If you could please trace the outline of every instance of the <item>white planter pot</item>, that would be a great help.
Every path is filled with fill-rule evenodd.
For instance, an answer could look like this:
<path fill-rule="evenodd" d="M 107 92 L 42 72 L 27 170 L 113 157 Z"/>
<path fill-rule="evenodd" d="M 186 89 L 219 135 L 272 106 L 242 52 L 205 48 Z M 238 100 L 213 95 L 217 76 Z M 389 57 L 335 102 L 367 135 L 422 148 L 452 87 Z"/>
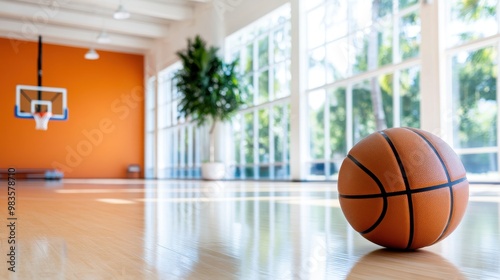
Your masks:
<path fill-rule="evenodd" d="M 224 178 L 225 176 L 225 166 L 223 163 L 217 162 L 208 162 L 206 163 L 202 163 L 202 178 L 205 180 L 220 180 Z"/>

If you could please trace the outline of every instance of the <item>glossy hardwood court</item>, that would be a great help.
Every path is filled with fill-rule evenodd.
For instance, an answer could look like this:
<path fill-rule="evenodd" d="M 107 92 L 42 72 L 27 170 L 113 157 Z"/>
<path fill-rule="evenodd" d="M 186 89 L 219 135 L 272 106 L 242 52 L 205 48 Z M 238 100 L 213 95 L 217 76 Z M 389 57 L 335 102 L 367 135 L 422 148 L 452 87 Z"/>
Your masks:
<path fill-rule="evenodd" d="M 500 279 L 500 185 L 472 185 L 468 210 L 459 228 L 443 242 L 414 252 L 401 252 L 385 250 L 363 239 L 347 225 L 339 207 L 335 183 L 222 182 L 115 180 L 64 180 L 60 182 L 17 181 L 16 273 L 8 271 L 7 190 L 5 181 L 0 181 L 3 185 L 0 202 L 2 226 L 0 251 L 3 257 L 0 267 L 0 279 L 281 279 Z"/>

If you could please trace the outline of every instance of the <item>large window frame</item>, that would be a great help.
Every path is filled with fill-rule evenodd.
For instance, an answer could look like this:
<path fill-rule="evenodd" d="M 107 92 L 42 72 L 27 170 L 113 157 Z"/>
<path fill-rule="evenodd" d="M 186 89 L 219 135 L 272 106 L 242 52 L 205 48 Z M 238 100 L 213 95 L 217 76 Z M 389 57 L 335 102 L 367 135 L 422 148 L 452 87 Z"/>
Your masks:
<path fill-rule="evenodd" d="M 498 111 L 500 107 L 500 79 L 498 75 L 500 68 L 499 58 L 500 50 L 500 2 L 495 4 L 495 15 L 488 18 L 478 18 L 469 22 L 458 22 L 452 10 L 457 7 L 457 1 L 447 1 L 443 7 L 445 11 L 445 26 L 447 41 L 444 52 L 447 72 L 446 79 L 447 90 L 446 99 L 450 101 L 444 109 L 443 116 L 449 120 L 447 135 L 449 135 L 449 142 L 462 160 L 468 172 L 469 179 L 475 181 L 498 181 L 500 177 L 500 130 L 497 126 L 500 122 L 500 115 Z M 490 62 L 492 66 L 491 73 L 485 73 L 481 75 L 491 75 L 495 79 L 494 88 L 488 90 L 495 90 L 494 101 L 482 99 L 486 89 L 478 89 L 479 85 L 475 88 L 476 92 L 467 92 L 470 90 L 460 88 L 460 84 L 465 81 L 459 76 L 460 69 L 472 56 L 488 49 L 492 51 L 494 56 Z M 481 142 L 485 142 L 488 138 L 492 137 L 496 143 L 465 143 L 460 135 L 466 132 L 460 130 L 459 124 L 464 115 L 470 113 L 474 110 L 478 110 L 480 115 L 465 117 L 474 119 L 482 118 L 492 109 L 495 115 L 488 127 L 495 131 L 484 137 Z M 489 102 L 490 106 L 474 107 L 464 113 L 459 100 L 462 94 L 472 94 L 481 96 L 479 101 Z M 459 32 L 465 33 L 469 32 L 474 35 L 468 39 L 466 35 L 459 39 Z M 491 28 L 486 28 L 481 20 L 488 21 L 493 24 L 488 24 Z M 478 3 L 478 10 L 480 5 L 488 2 Z M 485 64 L 477 62 L 477 64 Z"/>
<path fill-rule="evenodd" d="M 156 153 L 157 149 L 156 145 L 157 141 L 156 126 L 156 93 L 157 89 L 156 84 L 156 76 L 152 76 L 147 79 L 146 84 L 146 91 L 145 114 L 145 145 L 144 149 L 145 157 L 145 178 L 156 178 L 156 171 L 157 167 L 156 160 Z"/>
<path fill-rule="evenodd" d="M 291 38 L 290 5 L 286 4 L 228 37 L 225 46 L 228 60 L 239 59 L 239 69 L 249 88 L 249 94 L 246 105 L 234 118 L 230 129 L 235 141 L 231 141 L 230 171 L 228 177 L 235 179 L 273 179 L 286 180 L 290 179 L 290 131 L 290 96 Z M 267 119 L 267 123 L 259 122 L 259 118 Z"/>
<path fill-rule="evenodd" d="M 146 119 L 155 119 L 154 124 L 149 120 L 147 127 L 146 148 L 150 155 L 154 151 L 152 155 L 147 158 L 147 165 L 150 171 L 146 174 L 146 178 L 169 179 L 196 179 L 201 178 L 201 165 L 202 161 L 206 156 L 207 145 L 205 136 L 208 132 L 205 126 L 201 127 L 181 117 L 178 110 L 178 106 L 180 97 L 176 89 L 174 76 L 175 72 L 179 70 L 181 66 L 181 62 L 176 62 L 161 71 L 155 76 L 150 78 L 148 82 L 148 95 Z"/>
<path fill-rule="evenodd" d="M 312 180 L 333 180 L 337 179 L 339 168 L 348 151 L 362 138 L 366 136 L 356 124 L 356 103 L 361 97 L 358 89 L 366 82 L 388 79 L 392 96 L 386 105 L 390 107 L 392 115 L 386 122 L 388 127 L 398 127 L 402 125 L 408 125 L 403 120 L 402 99 L 404 94 L 400 80 L 404 71 L 414 71 L 420 67 L 421 61 L 418 53 L 405 54 L 400 48 L 403 37 L 403 19 L 420 13 L 420 5 L 417 3 L 398 9 L 399 0 L 393 0 L 391 11 L 375 20 L 358 23 L 352 6 L 363 4 L 371 1 L 339 1 L 339 7 L 333 7 L 332 2 L 319 0 L 314 2 L 303 12 L 306 19 L 306 38 L 320 37 L 319 41 L 309 44 L 306 49 L 309 64 L 305 82 L 307 101 L 307 123 L 310 130 L 307 139 L 309 151 L 306 166 L 308 172 L 307 179 Z M 364 69 L 355 69 L 355 65 L 359 59 L 353 56 L 359 51 L 360 45 L 364 48 L 365 41 L 373 33 L 380 37 L 385 38 L 387 31 L 390 35 L 390 61 L 379 60 L 378 54 L 374 65 L 369 63 Z M 331 122 L 332 110 L 332 99 L 338 98 L 334 93 L 343 92 L 342 100 L 345 105 L 340 109 L 345 111 L 345 121 L 342 127 L 332 127 Z M 335 147 L 331 141 L 330 136 L 335 129 L 345 131 L 343 138 L 345 144 Z M 329 18 L 325 13 L 336 9 L 347 11 L 345 17 L 338 20 Z M 333 29 L 329 24 L 345 28 L 344 33 L 331 35 Z M 335 60 L 344 60 L 344 67 L 335 67 Z M 362 129 L 369 132 L 377 131 L 376 127 Z M 314 120 L 314 116 L 322 116 L 321 120 Z M 419 122 L 412 122 L 413 126 L 421 126 Z M 418 31 L 418 49 L 420 43 Z M 321 72 L 324 76 L 318 78 Z M 344 69 L 339 72 L 337 68 Z M 374 119 L 371 126 L 375 125 Z M 364 58 L 369 61 L 370 57 Z"/>
<path fill-rule="evenodd" d="M 320 0 L 290 0 L 290 25 L 291 40 L 294 44 L 286 66 L 286 71 L 291 72 L 291 81 L 286 95 L 274 99 L 272 82 L 274 73 L 271 63 L 262 68 L 255 58 L 246 72 L 242 70 L 256 90 L 253 99 L 237 115 L 228 129 L 216 137 L 228 137 L 221 142 L 231 144 L 222 152 L 231 173 L 227 178 L 250 179 L 336 180 L 336 174 L 345 154 L 363 135 L 356 132 L 355 123 L 356 93 L 363 82 L 376 78 L 389 79 L 392 86 L 390 100 L 391 126 L 405 126 L 402 98 L 407 94 L 400 82 L 409 71 L 418 71 L 419 91 L 419 122 L 417 126 L 440 136 L 451 145 L 461 157 L 487 153 L 495 155 L 494 172 L 473 174 L 470 178 L 480 180 L 500 180 L 500 128 L 495 130 L 496 144 L 477 147 L 463 147 L 458 145 L 453 101 L 456 95 L 453 82 L 454 58 L 460 54 L 491 47 L 500 55 L 500 3 L 496 8 L 496 13 L 487 20 L 495 23 L 495 30 L 479 30 L 477 36 L 470 40 L 458 41 L 447 38 L 450 34 L 458 38 L 456 34 L 447 29 L 454 19 L 449 11 L 451 1 L 397 0 L 392 1 L 392 13 L 386 13 L 377 26 L 381 40 L 390 40 L 392 59 L 360 71 L 353 69 L 353 54 L 349 44 L 360 43 L 367 32 L 373 22 L 347 34 L 346 36 L 328 37 L 326 26 L 319 26 L 324 32 L 325 40 L 313 46 L 308 46 L 308 13 L 329 6 L 325 11 L 338 26 L 344 26 L 342 20 L 352 18 L 354 10 L 347 11 L 344 17 L 331 16 L 336 12 L 331 9 L 332 1 Z M 146 123 L 146 142 L 145 157 L 146 175 L 158 173 L 157 158 L 161 154 L 172 154 L 172 151 L 161 151 L 160 131 L 170 129 L 172 134 L 179 135 L 171 141 L 183 142 L 197 133 L 188 123 L 179 123 L 174 126 L 151 129 Z M 268 147 L 265 151 L 271 159 L 274 152 L 273 123 L 277 123 L 272 113 L 277 106 L 286 109 L 288 123 L 283 124 L 284 134 L 296 136 L 284 144 L 286 152 L 283 160 L 261 160 L 259 133 L 267 129 Z M 309 59 L 315 51 L 320 54 L 319 62 L 333 58 L 328 49 L 334 45 L 347 62 L 339 65 L 335 73 L 330 69 L 316 72 L 326 76 L 320 82 L 310 83 L 308 76 Z M 399 35 L 406 30 L 402 24 L 413 12 L 419 15 L 420 36 L 418 54 L 407 56 L 398 55 L 403 47 Z M 331 105 L 340 96 L 345 116 L 341 129 L 345 131 L 343 147 L 339 148 L 331 144 L 330 133 L 335 128 L 328 120 L 333 114 Z M 320 105 L 324 115 L 315 120 L 318 128 L 325 135 L 319 141 L 322 148 L 316 152 L 320 157 L 312 155 L 310 128 L 312 124 L 311 114 L 315 95 L 323 95 Z M 227 42 L 237 32 L 226 37 L 224 48 L 226 58 L 245 57 L 243 49 L 248 46 L 246 42 L 240 45 Z M 285 178 L 273 174 L 261 176 L 261 169 L 284 164 L 289 166 Z M 251 48 L 247 51 L 258 58 L 260 41 L 265 40 L 266 32 L 253 36 Z M 182 162 L 174 157 L 175 164 L 164 167 L 180 169 L 199 165 L 197 160 Z M 147 80 L 147 100 L 160 93 L 160 82 L 155 84 Z M 268 76 L 267 84 L 269 92 L 263 95 L 259 92 L 259 78 L 265 72 Z M 152 114 L 156 123 L 160 115 L 154 108 L 146 107 L 146 118 L 150 123 Z M 247 162 L 244 158 L 245 145 L 249 146 L 254 160 Z M 237 168 L 253 170 L 243 176 L 236 174 Z M 245 130 L 245 116 L 252 121 L 251 130 Z M 241 140 L 245 133 L 253 134 L 246 145 Z M 264 125 L 259 122 L 259 113 L 270 120 Z M 312 174 L 313 165 L 322 167 L 320 174 Z M 500 94 L 496 92 L 496 108 L 500 108 Z M 204 140 L 192 145 L 204 150 Z M 500 89 L 500 79 L 496 76 L 495 89 Z M 369 4 L 370 0 L 344 1 Z M 496 61 L 495 72 L 500 73 L 500 63 Z M 267 39 L 268 49 L 272 47 L 273 39 Z M 496 114 L 496 124 L 500 124 L 500 114 Z M 358 44 L 358 55 L 363 45 Z M 407 5 L 399 10 L 399 4 Z M 266 58 L 271 61 L 273 53 Z M 251 24 L 241 29 L 250 28 Z M 482 25 L 471 23 L 476 27 Z M 331 73 L 333 78 L 327 78 Z M 152 172 L 151 165 L 156 171 Z"/>

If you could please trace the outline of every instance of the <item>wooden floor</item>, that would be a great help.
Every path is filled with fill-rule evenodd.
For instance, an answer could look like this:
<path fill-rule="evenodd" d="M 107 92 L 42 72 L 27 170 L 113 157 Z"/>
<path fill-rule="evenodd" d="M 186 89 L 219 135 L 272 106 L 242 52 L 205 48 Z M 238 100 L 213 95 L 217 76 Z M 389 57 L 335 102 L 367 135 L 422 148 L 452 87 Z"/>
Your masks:
<path fill-rule="evenodd" d="M 385 250 L 365 240 L 348 226 L 339 207 L 335 183 L 286 183 L 169 181 L 99 180 L 64 180 L 60 182 L 30 181 L 18 181 L 16 187 L 16 231 L 15 272 L 10 272 L 8 260 L 10 251 L 7 209 L 7 192 L 6 181 L 1 181 L 0 208 L 0 254 L 0 279 L 281 279 L 500 279 L 500 185 L 472 185 L 468 210 L 459 228 L 443 242 L 415 252 L 397 252 Z"/>

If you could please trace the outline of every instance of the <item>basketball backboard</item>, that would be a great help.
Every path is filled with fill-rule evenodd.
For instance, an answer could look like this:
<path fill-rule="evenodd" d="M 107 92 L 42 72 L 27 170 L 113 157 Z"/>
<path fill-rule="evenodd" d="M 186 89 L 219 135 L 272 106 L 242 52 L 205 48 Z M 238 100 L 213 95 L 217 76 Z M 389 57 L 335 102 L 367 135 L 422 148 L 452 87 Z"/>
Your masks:
<path fill-rule="evenodd" d="M 18 118 L 33 118 L 33 112 L 50 112 L 52 115 L 49 120 L 65 120 L 68 118 L 67 97 L 67 92 L 65 88 L 43 87 L 23 85 L 17 85 L 16 90 L 16 95 L 15 116 Z"/>

